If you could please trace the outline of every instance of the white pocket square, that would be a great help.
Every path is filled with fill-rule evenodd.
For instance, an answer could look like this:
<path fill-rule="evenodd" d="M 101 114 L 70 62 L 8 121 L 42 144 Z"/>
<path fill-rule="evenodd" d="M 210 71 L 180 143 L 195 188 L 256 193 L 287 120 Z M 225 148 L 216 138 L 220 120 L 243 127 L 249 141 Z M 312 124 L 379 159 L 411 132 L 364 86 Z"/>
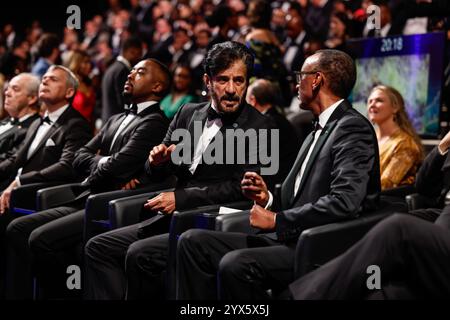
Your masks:
<path fill-rule="evenodd" d="M 53 140 L 52 139 L 48 139 L 46 142 L 45 146 L 48 147 L 55 146 L 55 144 Z"/>

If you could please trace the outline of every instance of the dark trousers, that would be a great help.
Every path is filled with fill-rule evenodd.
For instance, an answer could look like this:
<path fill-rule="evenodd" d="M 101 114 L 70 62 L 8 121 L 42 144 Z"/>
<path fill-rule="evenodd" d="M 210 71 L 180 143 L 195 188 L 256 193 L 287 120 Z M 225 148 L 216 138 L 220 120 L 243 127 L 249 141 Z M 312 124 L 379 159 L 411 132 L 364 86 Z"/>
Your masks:
<path fill-rule="evenodd" d="M 167 258 L 168 236 L 154 237 L 155 235 L 167 233 L 169 218 L 163 224 L 155 223 L 156 227 L 152 227 L 149 220 L 102 234 L 90 239 L 85 246 L 85 298 L 89 300 L 104 300 L 135 299 L 139 297 L 158 298 L 164 298 L 164 294 L 158 291 L 162 282 L 159 275 L 165 268 Z M 141 212 L 141 220 L 154 214 L 149 211 Z M 154 255 L 151 251 L 153 247 L 153 241 L 155 241 L 155 246 L 158 253 Z M 152 270 L 154 264 L 165 266 L 158 268 L 158 272 Z M 152 243 L 148 252 L 145 244 L 147 240 Z M 160 193 L 156 192 L 148 195 L 150 199 Z M 141 276 L 148 280 L 148 282 L 142 281 Z M 130 277 L 128 286 L 127 273 Z"/>
<path fill-rule="evenodd" d="M 368 289 L 367 283 L 368 279 L 373 273 L 367 271 L 369 266 L 378 266 L 380 271 L 382 289 L 384 298 L 409 298 L 413 297 L 422 298 L 450 298 L 450 234 L 447 228 L 404 214 L 395 214 L 378 224 L 363 238 L 343 254 L 316 270 L 295 281 L 290 286 L 290 290 L 294 299 L 364 299 L 374 294 L 374 290 Z M 403 295 L 398 295 L 401 290 L 405 291 Z"/>
<path fill-rule="evenodd" d="M 264 236 L 257 236 L 240 233 L 222 232 L 192 229 L 184 233 L 179 240 L 177 256 L 177 299 L 184 300 L 193 299 L 198 300 L 219 299 L 236 299 L 240 300 L 263 299 L 269 298 L 267 290 L 278 291 L 287 286 L 293 279 L 295 245 L 291 246 L 286 246 Z"/>
<path fill-rule="evenodd" d="M 50 209 L 19 218 L 10 223 L 7 230 L 7 298 L 14 299 L 32 299 L 32 277 L 34 273 L 37 277 L 42 296 L 49 298 L 58 298 L 74 294 L 67 291 L 66 281 L 68 276 L 66 272 L 68 265 L 80 265 L 80 260 L 75 249 L 81 243 L 83 226 L 84 211 L 75 205 Z"/>

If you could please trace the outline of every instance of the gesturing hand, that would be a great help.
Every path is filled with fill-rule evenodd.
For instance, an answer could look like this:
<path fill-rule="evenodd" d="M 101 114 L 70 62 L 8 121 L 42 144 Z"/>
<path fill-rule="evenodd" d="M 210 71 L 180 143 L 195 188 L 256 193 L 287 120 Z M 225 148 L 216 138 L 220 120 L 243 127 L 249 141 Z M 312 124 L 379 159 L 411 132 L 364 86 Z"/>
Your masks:
<path fill-rule="evenodd" d="M 136 189 L 136 188 L 140 183 L 141 182 L 137 179 L 132 179 L 122 187 L 122 190 L 132 190 Z"/>
<path fill-rule="evenodd" d="M 172 144 L 171 146 L 167 147 L 166 145 L 162 144 L 161 145 L 155 146 L 150 153 L 149 157 L 149 161 L 151 165 L 156 166 L 160 165 L 169 161 L 171 156 L 171 153 L 175 150 L 176 146 Z"/>
<path fill-rule="evenodd" d="M 251 200 L 255 201 L 259 206 L 265 207 L 269 200 L 269 194 L 267 186 L 261 176 L 254 172 L 248 172 L 244 174 L 244 177 L 241 183 L 241 188 L 244 195 Z"/>
<path fill-rule="evenodd" d="M 173 192 L 164 192 L 166 193 L 161 193 L 157 196 L 151 199 L 147 200 L 147 202 L 144 206 L 144 208 L 149 210 L 156 211 L 160 211 L 166 214 L 172 214 L 175 210 L 176 209 L 175 204 L 175 193 Z"/>
<path fill-rule="evenodd" d="M 251 210 L 250 213 L 250 223 L 252 227 L 258 228 L 262 230 L 271 230 L 275 228 L 275 213 L 265 209 L 262 207 L 258 205 L 254 205 Z"/>

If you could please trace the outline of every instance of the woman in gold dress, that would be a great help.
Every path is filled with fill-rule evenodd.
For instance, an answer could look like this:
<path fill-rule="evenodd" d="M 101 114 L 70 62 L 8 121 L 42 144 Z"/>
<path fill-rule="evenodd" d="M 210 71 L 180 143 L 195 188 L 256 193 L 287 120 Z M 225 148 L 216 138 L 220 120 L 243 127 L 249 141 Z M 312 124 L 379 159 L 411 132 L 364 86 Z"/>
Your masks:
<path fill-rule="evenodd" d="M 380 85 L 373 88 L 368 99 L 367 107 L 368 109 L 368 116 L 371 122 L 376 125 L 376 129 L 380 155 L 381 184 L 382 190 L 393 188 L 404 185 L 410 185 L 414 184 L 416 172 L 423 159 L 423 150 L 420 139 L 411 124 L 406 113 L 405 108 L 404 101 L 400 93 L 396 89 L 386 86 Z"/>

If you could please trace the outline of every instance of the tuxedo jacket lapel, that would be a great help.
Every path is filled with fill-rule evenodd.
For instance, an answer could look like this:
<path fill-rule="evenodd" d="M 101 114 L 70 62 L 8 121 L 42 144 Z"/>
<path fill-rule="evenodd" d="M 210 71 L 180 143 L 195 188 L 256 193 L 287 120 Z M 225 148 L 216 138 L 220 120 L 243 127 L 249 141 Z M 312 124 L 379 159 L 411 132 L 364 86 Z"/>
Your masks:
<path fill-rule="evenodd" d="M 124 120 L 126 116 L 125 112 L 124 114 L 117 118 L 117 122 L 116 120 L 107 131 L 105 135 L 105 145 L 107 149 L 104 149 L 108 151 L 112 149 L 112 142 L 115 135 L 121 124 Z"/>
<path fill-rule="evenodd" d="M 195 153 L 196 147 L 199 141 L 198 140 L 200 137 L 203 131 L 207 116 L 207 111 L 208 109 L 211 105 L 211 103 L 207 103 L 202 109 L 198 110 L 195 111 L 193 116 L 192 117 L 188 126 L 188 130 L 191 136 L 191 159 L 193 159 Z M 195 123 L 201 123 L 200 130 L 196 135 L 195 128 L 199 126 L 199 125 Z"/>
<path fill-rule="evenodd" d="M 9 136 L 15 134 L 19 129 L 20 128 L 16 125 L 15 125 L 9 129 L 1 134 L 0 135 L 0 140 L 4 139 Z"/>
<path fill-rule="evenodd" d="M 306 138 L 302 145 L 297 157 L 295 161 L 292 169 L 286 178 L 282 185 L 281 194 L 281 206 L 283 210 L 289 207 L 291 202 L 293 198 L 295 181 L 302 164 L 307 154 L 309 147 L 313 140 L 313 133 L 310 133 Z"/>

